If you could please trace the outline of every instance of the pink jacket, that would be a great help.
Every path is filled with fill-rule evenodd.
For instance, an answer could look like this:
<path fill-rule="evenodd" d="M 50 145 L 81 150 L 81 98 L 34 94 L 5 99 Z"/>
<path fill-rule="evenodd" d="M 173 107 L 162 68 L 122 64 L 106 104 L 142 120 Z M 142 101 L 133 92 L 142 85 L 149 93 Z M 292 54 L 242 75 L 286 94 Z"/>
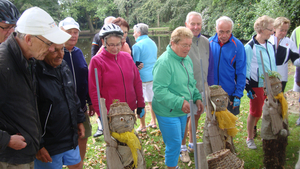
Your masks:
<path fill-rule="evenodd" d="M 89 89 L 89 94 L 94 108 L 97 114 L 100 115 L 99 111 L 99 107 L 97 94 L 97 90 L 95 76 L 95 68 L 97 68 L 99 85 L 101 97 L 106 99 L 106 105 L 108 112 L 114 99 L 119 99 L 120 102 L 127 102 L 132 111 L 138 107 L 145 107 L 144 98 L 143 100 L 142 82 L 140 78 L 139 72 L 132 59 L 130 55 L 126 52 L 121 51 L 115 56 L 104 49 L 98 54 L 91 58 L 89 69 L 89 77 L 88 81 Z"/>

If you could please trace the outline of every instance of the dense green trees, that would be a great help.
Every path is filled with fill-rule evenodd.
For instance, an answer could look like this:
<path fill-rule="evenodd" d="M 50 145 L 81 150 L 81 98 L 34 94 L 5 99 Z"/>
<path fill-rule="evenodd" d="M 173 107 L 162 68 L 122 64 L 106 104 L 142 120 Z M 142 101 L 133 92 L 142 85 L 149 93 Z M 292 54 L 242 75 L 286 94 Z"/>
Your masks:
<path fill-rule="evenodd" d="M 202 33 L 211 36 L 215 33 L 215 23 L 216 19 L 223 15 L 231 17 L 235 23 L 233 32 L 236 37 L 247 40 L 252 36 L 254 32 L 253 25 L 255 21 L 259 16 L 268 15 L 274 18 L 281 16 L 285 16 L 291 20 L 291 26 L 290 33 L 296 26 L 300 25 L 300 0 L 228 0 L 226 1 L 220 0 L 144 0 L 11 0 L 18 8 L 22 12 L 29 7 L 34 6 L 38 6 L 44 9 L 52 15 L 57 22 L 67 16 L 71 16 L 77 20 L 83 29 L 87 29 L 94 33 L 94 29 L 99 29 L 103 24 L 103 19 L 108 16 L 120 16 L 127 20 L 131 27 L 135 24 L 141 22 L 146 23 L 152 27 L 164 26 L 168 26 L 171 30 L 178 26 L 184 26 L 185 18 L 189 11 L 197 11 L 201 13 L 203 17 L 203 29 Z"/>

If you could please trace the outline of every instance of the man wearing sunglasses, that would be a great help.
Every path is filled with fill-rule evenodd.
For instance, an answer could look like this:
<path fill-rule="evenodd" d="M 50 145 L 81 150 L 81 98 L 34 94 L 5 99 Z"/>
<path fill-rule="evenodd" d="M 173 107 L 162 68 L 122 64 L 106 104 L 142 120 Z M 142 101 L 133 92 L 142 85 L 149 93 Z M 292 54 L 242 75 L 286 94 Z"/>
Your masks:
<path fill-rule="evenodd" d="M 37 7 L 32 7 L 24 12 L 16 23 L 16 32 L 10 34 L 6 41 L 0 45 L 0 169 L 6 169 L 10 168 L 17 169 L 33 169 L 34 161 L 37 151 L 38 153 L 41 137 L 41 126 L 38 113 L 36 99 L 36 79 L 34 75 L 35 71 L 35 60 L 43 60 L 48 53 L 55 51 L 55 44 L 64 44 L 70 37 L 70 35 L 59 29 L 50 15 L 45 11 Z M 0 0 L 0 6 L 5 2 Z"/>

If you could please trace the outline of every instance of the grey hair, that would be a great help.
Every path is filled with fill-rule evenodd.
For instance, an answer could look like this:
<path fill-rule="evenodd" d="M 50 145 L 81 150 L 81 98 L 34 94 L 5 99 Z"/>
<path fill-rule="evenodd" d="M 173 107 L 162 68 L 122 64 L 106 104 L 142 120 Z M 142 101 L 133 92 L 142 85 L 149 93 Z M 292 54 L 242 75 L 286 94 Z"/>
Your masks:
<path fill-rule="evenodd" d="M 112 23 L 113 20 L 116 19 L 114 16 L 109 16 L 105 18 L 104 21 L 104 25 L 106 25 Z"/>
<path fill-rule="evenodd" d="M 231 24 L 231 32 L 233 30 L 234 24 L 234 23 L 231 18 L 230 18 L 226 16 L 222 16 L 216 20 L 216 29 L 218 29 L 219 22 L 221 21 L 230 22 Z"/>
<path fill-rule="evenodd" d="M 192 11 L 188 13 L 186 17 L 186 21 L 184 22 L 189 23 L 189 17 L 193 15 L 200 16 L 202 20 L 202 15 L 200 13 L 193 11 Z"/>
<path fill-rule="evenodd" d="M 141 23 L 137 23 L 139 24 L 134 25 L 133 30 L 134 28 L 134 31 L 142 33 L 140 34 L 142 35 L 148 35 L 148 30 L 149 26 L 147 24 Z"/>
<path fill-rule="evenodd" d="M 18 38 L 23 40 L 26 35 L 26 34 L 18 32 L 19 31 L 16 31 L 16 35 Z"/>

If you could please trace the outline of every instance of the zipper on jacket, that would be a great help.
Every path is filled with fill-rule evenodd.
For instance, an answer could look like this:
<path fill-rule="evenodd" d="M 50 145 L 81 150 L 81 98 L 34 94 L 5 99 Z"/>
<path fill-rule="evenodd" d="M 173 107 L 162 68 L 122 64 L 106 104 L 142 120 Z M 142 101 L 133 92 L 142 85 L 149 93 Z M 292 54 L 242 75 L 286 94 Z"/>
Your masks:
<path fill-rule="evenodd" d="M 268 55 L 270 67 L 271 72 L 272 71 L 271 60 L 268 50 L 267 43 L 266 41 L 266 51 Z"/>
<path fill-rule="evenodd" d="M 181 63 L 185 70 L 187 74 L 188 78 L 188 80 L 187 87 L 191 97 L 192 100 L 193 98 L 191 92 L 189 88 L 189 83 L 190 79 L 189 81 L 189 75 L 187 70 L 183 62 L 183 58 L 180 63 Z"/>
<path fill-rule="evenodd" d="M 73 77 L 75 89 L 75 93 L 77 93 L 77 89 L 76 76 L 75 72 L 74 68 L 75 70 L 72 57 L 72 53 L 70 52 L 69 51 L 70 55 L 71 65 L 72 65 Z"/>
<path fill-rule="evenodd" d="M 123 84 L 125 93 L 125 100 L 127 103 L 127 95 L 126 92 L 127 94 L 126 89 L 124 77 L 122 70 L 117 61 L 117 57 L 115 60 L 115 61 L 119 68 L 122 75 Z"/>
<path fill-rule="evenodd" d="M 217 70 L 217 77 L 218 81 L 217 83 L 219 86 L 219 69 L 220 63 L 221 51 L 222 47 L 220 47 L 219 58 Z"/>
<path fill-rule="evenodd" d="M 52 109 L 52 104 L 51 104 L 48 112 L 46 120 L 44 126 L 44 132 L 41 137 L 43 137 L 46 133 L 46 128 L 49 117 Z"/>

